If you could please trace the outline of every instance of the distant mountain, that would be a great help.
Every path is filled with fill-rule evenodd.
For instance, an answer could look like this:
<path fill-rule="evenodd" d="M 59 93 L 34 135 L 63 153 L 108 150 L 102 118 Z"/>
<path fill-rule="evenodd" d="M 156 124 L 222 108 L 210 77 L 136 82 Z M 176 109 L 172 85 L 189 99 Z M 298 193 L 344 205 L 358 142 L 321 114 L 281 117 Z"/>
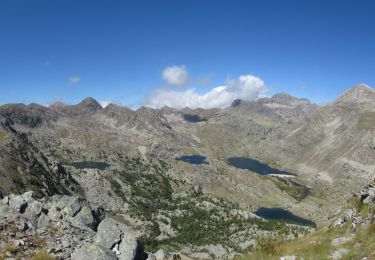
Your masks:
<path fill-rule="evenodd" d="M 315 104 L 310 103 L 310 101 L 306 99 L 301 99 L 293 97 L 285 93 L 280 93 L 270 97 L 261 98 L 256 101 L 248 101 L 236 100 L 232 103 L 231 107 L 237 110 L 257 113 L 261 114 L 265 116 L 274 117 L 280 117 L 286 119 L 290 119 L 297 118 L 303 116 L 308 112 L 313 109 L 317 107 Z"/>
<path fill-rule="evenodd" d="M 80 103 L 79 103 L 75 105 L 64 105 L 60 103 L 55 104 L 51 106 L 51 110 L 52 110 L 63 116 L 67 116 L 78 117 L 90 115 L 95 113 L 103 109 L 99 103 L 94 99 L 90 97 L 83 99 Z"/>
<path fill-rule="evenodd" d="M 48 108 L 34 103 L 29 105 L 19 104 L 8 104 L 0 106 L 0 115 L 16 123 L 30 127 L 37 127 L 49 122 L 57 119 L 57 114 L 56 114 Z"/>
<path fill-rule="evenodd" d="M 360 84 L 346 91 L 335 100 L 335 103 L 342 102 L 361 103 L 370 102 L 374 102 L 375 98 L 375 90 L 365 84 Z"/>

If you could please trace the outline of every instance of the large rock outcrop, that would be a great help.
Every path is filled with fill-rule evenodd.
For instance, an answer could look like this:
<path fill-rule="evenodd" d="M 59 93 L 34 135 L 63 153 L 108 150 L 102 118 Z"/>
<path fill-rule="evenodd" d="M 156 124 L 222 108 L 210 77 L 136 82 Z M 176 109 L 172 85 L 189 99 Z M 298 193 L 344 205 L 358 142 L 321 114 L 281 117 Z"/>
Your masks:
<path fill-rule="evenodd" d="M 111 218 L 105 218 L 104 210 L 99 206 L 90 205 L 86 200 L 80 197 L 61 195 L 56 195 L 40 199 L 34 199 L 33 192 L 29 191 L 21 195 L 9 195 L 0 199 L 0 231 L 2 235 L 0 239 L 0 255 L 3 253 L 10 257 L 29 258 L 43 250 L 48 254 L 59 259 L 122 259 L 145 259 L 147 255 L 143 252 L 143 248 L 130 228 Z"/>

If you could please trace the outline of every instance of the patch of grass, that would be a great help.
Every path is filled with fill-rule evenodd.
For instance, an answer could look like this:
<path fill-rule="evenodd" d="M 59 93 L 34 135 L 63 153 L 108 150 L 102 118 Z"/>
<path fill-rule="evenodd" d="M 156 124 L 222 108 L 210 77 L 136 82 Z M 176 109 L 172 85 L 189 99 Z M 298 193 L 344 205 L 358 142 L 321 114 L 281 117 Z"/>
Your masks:
<path fill-rule="evenodd" d="M 50 224 L 52 225 L 47 226 L 47 230 L 51 233 L 59 237 L 62 237 L 64 235 L 64 231 L 57 227 L 57 226 Z"/>
<path fill-rule="evenodd" d="M 50 254 L 46 251 L 39 251 L 35 253 L 31 259 L 32 260 L 55 260 L 56 258 L 56 257 Z"/>
<path fill-rule="evenodd" d="M 349 260 L 350 259 L 375 259 L 375 223 L 372 223 L 369 228 L 358 230 L 356 231 L 355 238 L 351 241 L 342 246 L 350 249 L 348 254 L 343 257 L 343 259 Z"/>
<path fill-rule="evenodd" d="M 278 259 L 282 256 L 289 255 L 295 255 L 299 257 L 303 257 L 305 259 L 328 259 L 332 251 L 331 240 L 331 236 L 323 236 L 318 232 L 311 235 L 308 235 L 302 238 L 288 241 L 283 241 L 276 239 L 263 238 L 259 241 L 258 239 L 258 245 L 255 250 L 238 259 Z"/>
<path fill-rule="evenodd" d="M 14 184 L 17 191 L 21 191 L 25 190 L 26 187 L 22 178 L 20 175 L 17 174 L 12 177 L 12 179 Z"/>
<path fill-rule="evenodd" d="M 3 142 L 7 137 L 7 133 L 1 130 L 0 131 L 0 142 Z"/>
<path fill-rule="evenodd" d="M 10 242 L 6 244 L 4 248 L 5 253 L 6 252 L 10 252 L 8 253 L 14 254 L 18 252 L 18 251 L 17 247 L 12 243 Z"/>
<path fill-rule="evenodd" d="M 290 196 L 299 201 L 300 201 L 307 197 L 310 193 L 310 189 L 307 187 L 294 181 L 283 178 L 277 178 L 271 177 L 270 179 L 277 185 L 279 189 L 285 192 Z"/>
<path fill-rule="evenodd" d="M 115 194 L 120 197 L 123 201 L 127 201 L 126 197 L 124 193 L 120 184 L 113 178 L 112 178 L 109 180 L 112 188 Z"/>

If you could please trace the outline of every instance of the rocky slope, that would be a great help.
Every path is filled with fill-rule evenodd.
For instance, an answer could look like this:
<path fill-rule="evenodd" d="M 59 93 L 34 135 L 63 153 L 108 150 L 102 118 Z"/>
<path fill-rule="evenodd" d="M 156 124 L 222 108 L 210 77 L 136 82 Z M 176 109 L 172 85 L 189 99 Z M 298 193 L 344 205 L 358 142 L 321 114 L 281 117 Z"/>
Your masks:
<path fill-rule="evenodd" d="M 79 192 L 79 186 L 70 175 L 64 169 L 58 162 L 48 159 L 29 139 L 28 135 L 24 133 L 16 131 L 12 126 L 11 119 L 1 118 L 0 127 L 0 175 L 2 180 L 0 184 L 1 191 L 6 194 L 23 192 L 32 189 L 36 190 L 39 196 L 57 194 L 68 194 L 72 192 Z M 27 120 L 25 121 L 28 125 L 31 122 Z"/>

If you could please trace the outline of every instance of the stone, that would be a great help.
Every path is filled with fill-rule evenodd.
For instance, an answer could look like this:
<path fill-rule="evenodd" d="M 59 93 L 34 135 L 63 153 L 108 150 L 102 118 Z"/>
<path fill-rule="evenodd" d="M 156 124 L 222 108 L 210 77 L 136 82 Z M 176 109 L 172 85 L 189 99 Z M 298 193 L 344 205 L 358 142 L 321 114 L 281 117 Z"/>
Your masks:
<path fill-rule="evenodd" d="M 114 250 L 119 260 L 141 259 L 145 259 L 144 254 L 143 247 L 139 244 L 135 235 L 128 227 L 121 223 L 110 218 L 106 218 L 99 224 L 95 238 L 93 244 L 106 249 L 110 250 Z"/>
<path fill-rule="evenodd" d="M 16 211 L 20 213 L 24 213 L 28 204 L 21 196 L 14 196 L 14 195 L 9 198 L 9 206 L 16 210 Z"/>
<path fill-rule="evenodd" d="M 352 240 L 353 240 L 354 236 L 355 235 L 350 235 L 352 236 L 344 237 L 339 237 L 332 240 L 331 244 L 334 246 L 336 246 L 336 247 L 346 243 Z"/>
<path fill-rule="evenodd" d="M 24 244 L 26 243 L 22 240 L 14 240 L 14 245 L 17 247 L 26 245 Z"/>
<path fill-rule="evenodd" d="M 342 218 L 341 217 L 339 218 L 334 222 L 334 226 L 338 226 L 343 224 L 344 223 Z"/>
<path fill-rule="evenodd" d="M 23 219 L 20 219 L 19 226 L 18 224 L 18 229 L 22 231 L 26 231 L 28 228 L 27 221 Z"/>
<path fill-rule="evenodd" d="M 225 247 L 222 246 L 224 245 L 218 244 L 214 244 L 216 245 L 210 244 L 212 245 L 207 245 L 203 246 L 205 252 L 206 252 L 210 255 L 211 255 L 216 259 L 221 259 L 225 258 L 225 257 L 228 253 Z"/>
<path fill-rule="evenodd" d="M 284 256 L 280 257 L 280 260 L 296 260 L 297 258 L 297 256 L 291 255 L 286 255 L 288 256 Z"/>
<path fill-rule="evenodd" d="M 346 222 L 352 219 L 354 212 L 352 209 L 349 209 L 345 210 L 345 211 L 343 215 L 343 221 Z"/>
<path fill-rule="evenodd" d="M 165 254 L 163 249 L 159 249 L 155 254 L 154 252 L 154 256 L 155 256 L 157 260 L 164 260 L 165 258 Z"/>
<path fill-rule="evenodd" d="M 51 218 L 47 215 L 43 213 L 42 212 L 38 219 L 37 223 L 37 227 L 40 229 L 40 228 L 44 228 L 48 226 L 51 222 Z"/>
<path fill-rule="evenodd" d="M 15 209 L 5 204 L 6 205 L 0 205 L 0 220 L 3 219 L 15 219 L 17 213 Z"/>
<path fill-rule="evenodd" d="M 36 201 L 31 201 L 28 205 L 23 215 L 26 218 L 35 226 L 37 225 L 38 219 L 40 217 L 43 207 L 42 203 L 38 201 L 34 200 Z"/>
<path fill-rule="evenodd" d="M 348 253 L 348 249 L 344 248 L 339 248 L 339 249 L 332 253 L 331 258 L 331 259 L 336 260 L 341 259 L 344 255 Z"/>
<path fill-rule="evenodd" d="M 147 260 L 157 260 L 156 256 L 154 254 L 148 253 L 148 255 Z"/>
<path fill-rule="evenodd" d="M 90 207 L 84 206 L 74 217 L 71 221 L 72 223 L 77 225 L 80 226 L 84 226 L 88 227 L 93 228 L 95 223 L 95 220 Z"/>
<path fill-rule="evenodd" d="M 9 205 L 9 196 L 4 196 L 6 197 L 2 198 L 1 203 L 4 204 Z"/>
<path fill-rule="evenodd" d="M 143 247 L 141 247 L 138 243 L 137 239 L 133 236 L 126 234 L 125 234 L 119 246 L 119 252 L 118 259 L 121 260 L 143 259 L 144 259 L 143 254 Z"/>
<path fill-rule="evenodd" d="M 359 215 L 355 217 L 354 216 L 352 220 L 353 224 L 359 224 L 363 222 L 363 219 L 361 215 Z"/>
<path fill-rule="evenodd" d="M 95 243 L 109 249 L 111 248 L 122 240 L 124 233 L 124 228 L 122 224 L 110 218 L 106 218 L 99 224 L 95 238 Z"/>
<path fill-rule="evenodd" d="M 91 208 L 88 202 L 83 198 L 79 197 L 75 197 L 64 195 L 53 195 L 49 200 L 47 204 L 48 204 L 49 212 L 48 214 L 52 219 L 57 220 L 63 218 L 75 217 L 81 210 L 84 206 L 85 207 Z"/>
<path fill-rule="evenodd" d="M 375 184 L 370 184 L 366 186 L 365 186 L 361 192 L 360 191 L 361 200 L 364 204 L 368 204 L 371 205 L 375 204 Z"/>
<path fill-rule="evenodd" d="M 94 243 L 86 246 L 84 246 L 79 249 L 78 249 L 76 253 L 72 254 L 71 259 L 74 260 L 88 260 L 86 259 L 95 260 L 117 260 L 116 254 L 112 251 L 111 250 Z"/>
<path fill-rule="evenodd" d="M 94 226 L 94 230 L 97 230 L 97 228 L 100 222 L 101 223 L 105 218 L 105 211 L 103 207 L 99 206 L 95 207 L 92 211 L 92 214 L 95 220 Z"/>

